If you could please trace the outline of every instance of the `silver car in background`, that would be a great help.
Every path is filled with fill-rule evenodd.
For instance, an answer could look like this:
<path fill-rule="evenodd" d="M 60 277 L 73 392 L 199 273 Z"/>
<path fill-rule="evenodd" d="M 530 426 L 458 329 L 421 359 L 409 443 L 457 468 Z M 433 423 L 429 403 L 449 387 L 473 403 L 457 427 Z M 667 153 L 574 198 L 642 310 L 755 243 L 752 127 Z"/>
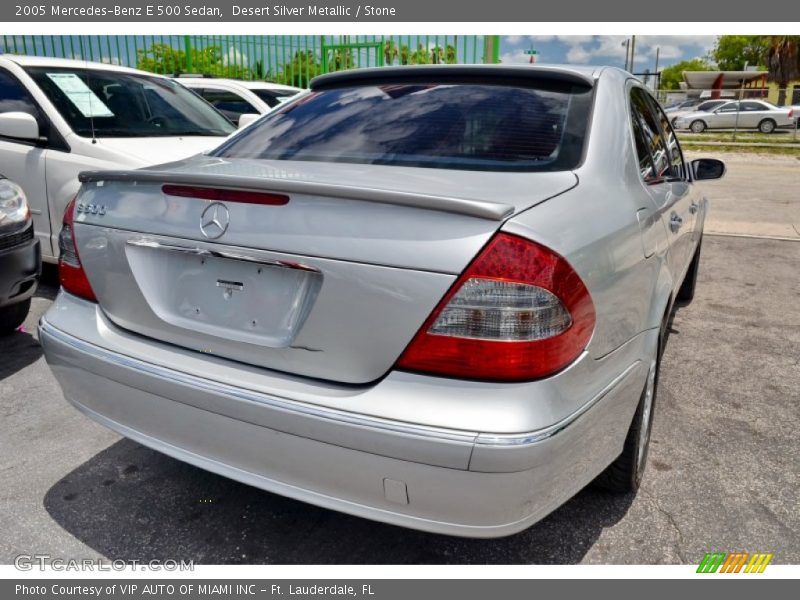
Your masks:
<path fill-rule="evenodd" d="M 346 71 L 313 79 L 310 93 L 233 136 L 210 154 L 142 170 L 83 173 L 83 188 L 65 215 L 61 243 L 61 292 L 39 326 L 46 358 L 69 401 L 93 419 L 147 446 L 216 473 L 293 498 L 359 516 L 433 532 L 474 537 L 506 536 L 531 526 L 594 480 L 617 493 L 637 490 L 646 464 L 661 351 L 672 307 L 693 299 L 707 202 L 696 181 L 722 177 L 724 165 L 713 159 L 686 162 L 665 114 L 636 77 L 615 68 L 480 66 L 429 66 Z"/>
<path fill-rule="evenodd" d="M 727 100 L 708 100 L 686 109 L 678 109 L 671 111 L 665 110 L 674 129 L 677 127 L 678 120 L 683 117 L 690 114 L 700 112 L 710 112 L 728 102 Z"/>
<path fill-rule="evenodd" d="M 764 101 L 750 100 L 726 102 L 711 112 L 695 111 L 678 117 L 673 125 L 678 129 L 689 129 L 695 133 L 700 133 L 708 129 L 756 129 L 763 133 L 770 133 L 780 127 L 788 127 L 793 125 L 793 111 L 791 107 L 781 108 Z"/>

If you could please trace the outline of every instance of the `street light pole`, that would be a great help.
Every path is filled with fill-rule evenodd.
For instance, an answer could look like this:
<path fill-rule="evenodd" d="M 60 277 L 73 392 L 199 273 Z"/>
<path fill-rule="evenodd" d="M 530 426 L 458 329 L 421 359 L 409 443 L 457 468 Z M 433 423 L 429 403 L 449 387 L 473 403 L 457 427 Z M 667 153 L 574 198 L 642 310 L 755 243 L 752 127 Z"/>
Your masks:
<path fill-rule="evenodd" d="M 632 35 L 631 38 L 630 61 L 630 72 L 633 73 L 634 71 L 634 64 L 635 44 L 636 40 L 635 39 L 635 35 Z"/>

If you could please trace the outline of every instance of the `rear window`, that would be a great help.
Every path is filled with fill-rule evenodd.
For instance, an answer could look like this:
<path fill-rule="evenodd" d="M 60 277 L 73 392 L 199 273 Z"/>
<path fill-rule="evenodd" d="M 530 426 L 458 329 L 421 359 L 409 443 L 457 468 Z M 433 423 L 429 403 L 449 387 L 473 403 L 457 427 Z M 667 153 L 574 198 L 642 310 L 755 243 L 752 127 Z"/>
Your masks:
<path fill-rule="evenodd" d="M 481 84 L 433 84 L 401 83 L 340 88 L 314 92 L 273 112 L 259 123 L 244 130 L 213 153 L 220 157 L 235 158 L 340 162 L 492 171 L 499 170 L 547 171 L 572 169 L 580 163 L 591 103 L 591 88 L 549 81 L 528 87 Z"/>

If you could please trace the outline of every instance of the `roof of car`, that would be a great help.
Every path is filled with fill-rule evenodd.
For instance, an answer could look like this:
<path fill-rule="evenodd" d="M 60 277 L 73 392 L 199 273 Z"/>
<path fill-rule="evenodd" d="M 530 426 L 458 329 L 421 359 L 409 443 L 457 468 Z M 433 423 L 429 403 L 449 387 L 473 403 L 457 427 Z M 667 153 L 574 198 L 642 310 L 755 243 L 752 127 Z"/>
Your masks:
<path fill-rule="evenodd" d="M 122 72 L 152 75 L 159 77 L 163 76 L 127 67 L 105 63 L 81 60 L 8 54 L 1 54 L 0 60 L 5 59 L 24 67 L 36 66 L 39 67 L 55 67 L 79 69 L 89 69 Z"/>
<path fill-rule="evenodd" d="M 449 78 L 478 78 L 485 77 L 493 79 L 502 78 L 515 79 L 530 78 L 566 80 L 591 86 L 606 67 L 562 65 L 501 65 L 423 65 L 367 68 L 346 70 L 327 74 L 316 77 L 310 82 L 310 88 L 314 90 L 350 84 L 362 84 L 375 81 L 414 80 Z"/>
<path fill-rule="evenodd" d="M 215 83 L 230 84 L 244 87 L 248 89 L 265 89 L 298 92 L 303 90 L 300 88 L 267 81 L 250 81 L 229 79 L 225 78 L 203 77 L 176 77 L 176 80 L 185 84 L 199 85 L 203 84 L 206 85 Z"/>

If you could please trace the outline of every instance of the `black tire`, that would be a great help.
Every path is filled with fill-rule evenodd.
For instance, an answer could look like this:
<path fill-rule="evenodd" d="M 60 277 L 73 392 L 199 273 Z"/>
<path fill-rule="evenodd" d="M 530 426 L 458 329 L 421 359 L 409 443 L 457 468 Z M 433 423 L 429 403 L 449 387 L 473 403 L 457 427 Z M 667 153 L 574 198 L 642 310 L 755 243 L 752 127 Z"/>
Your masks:
<path fill-rule="evenodd" d="M 704 121 L 700 120 L 694 120 L 690 125 L 690 130 L 694 133 L 700 133 L 704 132 L 707 126 Z"/>
<path fill-rule="evenodd" d="M 774 120 L 770 119 L 764 119 L 759 123 L 758 128 L 761 133 L 768 134 L 773 132 L 776 128 L 776 124 Z"/>
<path fill-rule="evenodd" d="M 31 302 L 30 298 L 22 302 L 0 308 L 0 335 L 8 335 L 14 332 L 24 321 L 29 311 Z"/>
<path fill-rule="evenodd" d="M 698 244 L 695 253 L 676 297 L 676 301 L 682 305 L 688 305 L 693 300 L 695 292 L 701 251 L 701 244 Z"/>
<path fill-rule="evenodd" d="M 593 481 L 596 486 L 613 493 L 620 494 L 636 492 L 640 486 L 645 469 L 656 402 L 656 395 L 661 352 L 663 348 L 667 324 L 665 319 L 660 336 L 656 357 L 652 364 L 632 422 L 625 439 L 622 453 Z M 647 427 L 643 450 L 640 441 L 643 427 Z M 649 411 L 646 410 L 648 390 L 652 393 Z"/>
<path fill-rule="evenodd" d="M 677 122 L 678 118 L 676 117 L 675 117 L 671 119 L 671 124 L 673 129 L 677 129 Z"/>

